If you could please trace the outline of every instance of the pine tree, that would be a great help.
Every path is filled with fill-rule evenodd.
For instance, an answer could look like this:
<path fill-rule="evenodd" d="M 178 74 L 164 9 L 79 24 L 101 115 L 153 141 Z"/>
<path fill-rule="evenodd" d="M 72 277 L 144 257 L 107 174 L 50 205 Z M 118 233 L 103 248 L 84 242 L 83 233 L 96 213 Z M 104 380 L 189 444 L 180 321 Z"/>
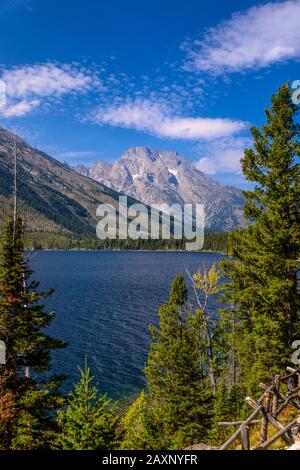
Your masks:
<path fill-rule="evenodd" d="M 123 439 L 121 445 L 121 449 L 126 450 L 146 450 L 151 448 L 155 439 L 152 432 L 153 426 L 153 422 L 150 416 L 148 408 L 149 400 L 144 390 L 143 390 L 128 409 L 121 423 L 124 430 Z"/>
<path fill-rule="evenodd" d="M 60 430 L 58 437 L 58 447 L 64 450 L 112 450 L 118 446 L 117 428 L 119 420 L 115 405 L 104 395 L 99 395 L 96 387 L 91 385 L 94 378 L 91 376 L 90 369 L 85 362 L 85 370 L 80 370 L 81 378 L 79 382 L 75 386 L 75 391 L 69 395 L 67 404 L 65 408 L 59 411 L 58 416 L 58 423 Z"/>
<path fill-rule="evenodd" d="M 152 417 L 153 426 L 152 433 L 154 437 L 154 448 L 180 448 L 191 443 L 195 438 L 200 439 L 205 435 L 209 420 L 208 410 L 211 400 L 211 393 L 203 353 L 206 349 L 201 341 L 204 331 L 203 325 L 196 316 L 190 313 L 187 303 L 187 286 L 182 275 L 178 275 L 172 284 L 169 301 L 160 307 L 159 314 L 160 320 L 158 328 L 152 325 L 150 329 L 151 335 L 151 345 L 145 372 L 148 382 L 148 407 Z"/>
<path fill-rule="evenodd" d="M 52 338 L 44 332 L 44 328 L 48 326 L 54 317 L 54 313 L 46 313 L 41 302 L 50 293 L 37 291 L 38 283 L 31 280 L 32 273 L 25 260 L 24 255 L 22 222 L 20 218 L 14 219 L 10 217 L 4 228 L 0 253 L 0 339 L 4 342 L 6 349 L 6 364 L 0 367 L 0 449 L 22 449 L 45 448 L 50 446 L 54 431 L 53 410 L 58 406 L 60 401 L 58 390 L 61 378 L 55 377 L 43 379 L 41 374 L 49 371 L 51 363 L 51 350 L 65 346 L 62 342 Z"/>
<path fill-rule="evenodd" d="M 297 263 L 300 253 L 299 205 L 300 197 L 300 167 L 297 159 L 300 154 L 299 127 L 294 120 L 298 109 L 292 102 L 288 83 L 284 84 L 271 99 L 271 108 L 266 110 L 267 123 L 260 130 L 255 127 L 251 129 L 254 145 L 253 149 L 246 149 L 242 164 L 243 172 L 247 180 L 254 183 L 254 189 L 245 192 L 246 199 L 244 213 L 250 222 L 247 228 L 238 230 L 229 237 L 229 259 L 223 261 L 222 266 L 225 277 L 229 278 L 224 301 L 232 306 L 227 312 L 233 315 L 234 330 L 232 342 L 235 346 L 239 367 L 239 381 L 244 387 L 246 393 L 255 393 L 257 385 L 261 382 L 267 382 L 272 376 L 290 364 L 292 352 L 292 341 L 300 336 L 299 308 L 299 298 L 296 286 Z"/>

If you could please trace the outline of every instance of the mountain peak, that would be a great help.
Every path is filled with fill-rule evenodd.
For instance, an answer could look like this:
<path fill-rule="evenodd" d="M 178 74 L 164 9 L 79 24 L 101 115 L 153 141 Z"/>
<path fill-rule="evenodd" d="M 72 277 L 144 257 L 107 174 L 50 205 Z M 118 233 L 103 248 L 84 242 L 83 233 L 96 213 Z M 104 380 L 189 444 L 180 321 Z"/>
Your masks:
<path fill-rule="evenodd" d="M 98 182 L 80 175 L 67 166 L 46 154 L 32 147 L 21 138 L 7 130 L 0 128 L 0 212 L 2 216 L 0 220 L 0 226 L 10 210 L 13 187 L 13 166 L 12 157 L 14 140 L 17 144 L 17 150 L 18 200 L 25 214 L 27 230 L 56 233 L 74 233 L 82 235 L 95 234 L 95 228 L 97 223 L 96 210 L 100 203 L 109 202 L 117 208 L 119 195 L 118 193 Z"/>
<path fill-rule="evenodd" d="M 128 148 L 112 166 L 103 166 L 103 162 L 96 163 L 89 170 L 89 176 L 117 191 L 135 198 L 146 204 L 167 204 L 204 203 L 206 214 L 206 227 L 215 230 L 229 230 L 242 221 L 243 194 L 238 188 L 224 187 L 209 176 L 196 169 L 190 160 L 175 151 L 162 151 L 143 146 Z"/>
<path fill-rule="evenodd" d="M 150 161 L 155 162 L 159 157 L 159 153 L 158 151 L 145 146 L 139 146 L 135 147 L 132 147 L 128 149 L 122 154 L 121 159 L 146 159 Z"/>

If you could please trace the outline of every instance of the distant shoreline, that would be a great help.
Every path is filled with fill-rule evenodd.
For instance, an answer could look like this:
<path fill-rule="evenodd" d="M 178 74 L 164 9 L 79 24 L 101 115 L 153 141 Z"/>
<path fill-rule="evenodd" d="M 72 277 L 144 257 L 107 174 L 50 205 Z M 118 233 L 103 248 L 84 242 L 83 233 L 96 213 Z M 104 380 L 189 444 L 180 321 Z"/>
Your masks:
<path fill-rule="evenodd" d="M 144 239 L 130 240 L 121 240 L 117 239 L 99 240 L 94 238 L 71 236 L 66 236 L 59 234 L 55 234 L 40 232 L 27 232 L 25 235 L 25 241 L 24 245 L 28 251 L 37 251 L 41 250 L 54 251 L 123 251 L 132 252 L 136 251 L 145 252 L 186 252 L 188 240 L 184 238 L 182 239 L 172 239 L 163 240 L 159 239 L 155 240 Z M 189 246 L 196 249 L 194 252 L 213 252 L 226 254 L 228 243 L 227 244 L 228 233 L 224 232 L 206 233 L 204 243 L 201 250 L 197 244 Z"/>
<path fill-rule="evenodd" d="M 30 252 L 87 252 L 134 252 L 157 253 L 209 253 L 222 254 L 226 256 L 226 253 L 221 251 L 209 250 L 190 251 L 188 250 L 153 250 L 139 249 L 137 250 L 129 249 L 83 249 L 85 248 L 80 249 L 76 248 L 64 249 L 55 248 L 51 249 L 45 249 L 25 249 L 25 251 Z"/>

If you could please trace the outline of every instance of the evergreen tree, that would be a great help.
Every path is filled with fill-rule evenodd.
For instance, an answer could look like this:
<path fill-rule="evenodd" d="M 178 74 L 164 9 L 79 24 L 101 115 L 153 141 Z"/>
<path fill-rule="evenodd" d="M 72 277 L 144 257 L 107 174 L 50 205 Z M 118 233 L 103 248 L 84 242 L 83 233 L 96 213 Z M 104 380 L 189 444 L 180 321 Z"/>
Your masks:
<path fill-rule="evenodd" d="M 0 339 L 4 342 L 6 349 L 6 364 L 0 367 L 0 449 L 22 449 L 45 448 L 50 446 L 54 431 L 53 410 L 58 406 L 60 401 L 58 390 L 61 378 L 54 377 L 47 380 L 38 375 L 49 371 L 51 363 L 51 350 L 65 346 L 63 343 L 50 337 L 44 332 L 44 328 L 48 326 L 54 317 L 54 313 L 46 313 L 40 300 L 45 299 L 49 293 L 37 291 L 38 283 L 31 280 L 32 273 L 25 260 L 24 255 L 22 222 L 20 218 L 15 221 L 10 217 L 4 228 L 0 253 Z"/>
<path fill-rule="evenodd" d="M 208 408 L 211 402 L 211 393 L 205 365 L 206 360 L 204 356 L 206 349 L 201 340 L 205 330 L 203 325 L 196 316 L 191 314 L 187 305 L 187 286 L 182 275 L 178 275 L 172 284 L 169 301 L 160 307 L 159 314 L 160 320 L 158 328 L 152 325 L 150 329 L 151 335 L 151 345 L 145 372 L 148 382 L 148 413 L 151 413 L 153 427 L 152 431 L 154 448 L 175 449 L 189 444 L 195 439 L 199 440 L 205 436 L 209 420 Z"/>
<path fill-rule="evenodd" d="M 227 311 L 228 316 L 232 315 L 234 328 L 232 342 L 236 351 L 239 369 L 239 382 L 244 388 L 244 393 L 254 393 L 260 381 L 267 382 L 270 378 L 290 364 L 292 352 L 291 348 L 293 340 L 299 338 L 300 331 L 299 312 L 299 299 L 296 286 L 297 263 L 300 253 L 299 205 L 300 197 L 300 170 L 298 158 L 300 154 L 299 135 L 299 127 L 294 120 L 298 109 L 292 102 L 288 83 L 284 84 L 271 99 L 271 108 L 266 110 L 267 123 L 260 130 L 255 127 L 251 128 L 254 144 L 253 149 L 246 149 L 242 164 L 243 172 L 247 180 L 254 183 L 254 189 L 245 192 L 246 199 L 244 212 L 250 223 L 247 228 L 236 231 L 229 238 L 229 259 L 221 262 L 225 277 L 229 278 L 224 301 L 232 306 Z"/>
<path fill-rule="evenodd" d="M 231 384 L 227 379 L 227 377 L 220 377 L 217 392 L 213 405 L 212 411 L 213 413 L 212 426 L 209 432 L 209 442 L 213 444 L 219 445 L 226 441 L 229 436 L 236 430 L 236 426 L 231 427 L 227 426 L 219 426 L 219 422 L 225 421 L 230 422 L 238 421 L 241 417 L 242 413 L 242 408 L 245 397 L 242 394 L 238 384 Z M 248 411 L 247 416 L 248 418 L 249 413 Z"/>
<path fill-rule="evenodd" d="M 85 363 L 85 370 L 80 370 L 81 378 L 78 384 L 75 385 L 75 391 L 69 395 L 66 407 L 58 412 L 58 423 L 60 430 L 58 437 L 58 447 L 64 450 L 111 450 L 117 447 L 117 427 L 119 420 L 115 407 L 110 400 L 107 399 L 106 395 L 98 395 L 97 388 L 91 385 L 93 378 L 90 373 L 90 369 Z"/>
<path fill-rule="evenodd" d="M 126 450 L 138 450 L 145 449 L 143 450 L 151 449 L 154 440 L 155 440 L 152 432 L 153 426 L 153 422 L 150 416 L 148 405 L 149 402 L 146 393 L 142 391 L 127 411 L 122 421 L 122 426 L 124 430 L 124 434 L 121 446 L 121 449 Z"/>

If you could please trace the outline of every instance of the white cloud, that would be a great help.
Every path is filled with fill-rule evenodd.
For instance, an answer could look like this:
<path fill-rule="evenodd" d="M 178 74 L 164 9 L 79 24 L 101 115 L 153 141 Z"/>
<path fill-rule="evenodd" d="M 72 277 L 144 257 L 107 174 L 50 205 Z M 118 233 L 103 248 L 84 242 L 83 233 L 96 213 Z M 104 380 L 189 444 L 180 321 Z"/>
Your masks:
<path fill-rule="evenodd" d="M 251 139 L 247 137 L 229 137 L 231 138 L 219 139 L 208 143 L 202 151 L 206 155 L 195 163 L 196 168 L 201 171 L 208 174 L 225 173 L 241 173 L 241 166 L 240 161 L 243 156 L 245 147 L 251 147 Z"/>
<path fill-rule="evenodd" d="M 172 111 L 165 103 L 159 103 L 144 99 L 138 99 L 134 100 L 128 100 L 122 104 L 114 104 L 103 108 L 99 108 L 93 115 L 93 120 L 99 124 L 107 124 L 116 127 L 120 127 L 132 129 L 145 132 L 161 137 L 176 139 L 188 139 L 192 140 L 203 139 L 210 139 L 228 136 L 236 133 L 245 128 L 245 123 L 241 121 L 228 119 L 214 118 L 202 118 L 182 117 L 175 114 Z"/>
<path fill-rule="evenodd" d="M 15 117 L 19 117 L 29 113 L 30 112 L 40 104 L 40 100 L 34 99 L 36 100 L 32 100 L 26 101 L 27 100 L 22 100 L 15 104 L 1 108 L 0 112 L 4 117 L 8 118 Z"/>
<path fill-rule="evenodd" d="M 70 92 L 80 90 L 84 91 L 91 86 L 93 79 L 86 70 L 78 68 L 74 66 L 65 64 L 61 65 L 50 63 L 45 63 L 47 64 L 26 66 L 4 71 L 2 78 L 6 84 L 6 91 L 9 97 L 24 98 L 29 96 L 36 95 L 41 97 L 54 95 L 58 96 Z"/>
<path fill-rule="evenodd" d="M 1 78 L 4 82 L 6 86 L 6 98 L 7 106 L 1 108 L 1 112 L 4 117 L 8 117 L 21 116 L 28 113 L 38 106 L 52 99 L 58 99 L 64 95 L 71 93 L 83 93 L 89 91 L 94 87 L 100 85 L 99 79 L 92 74 L 86 69 L 70 64 L 58 64 L 49 62 L 44 64 L 28 65 L 3 71 Z"/>
<path fill-rule="evenodd" d="M 235 121 L 228 119 L 214 118 L 173 118 L 171 117 L 162 122 L 159 130 L 158 130 L 161 135 L 171 138 L 190 139 L 208 139 L 231 135 L 243 129 L 245 125 L 240 121 Z"/>
<path fill-rule="evenodd" d="M 202 71 L 217 74 L 262 68 L 287 60 L 300 58 L 300 0 L 289 0 L 291 1 L 269 3 L 251 8 L 245 12 L 234 14 L 230 20 L 221 23 L 215 27 L 208 30 L 206 35 L 202 40 L 198 40 L 184 46 L 188 54 L 186 68 L 196 71 Z"/>

